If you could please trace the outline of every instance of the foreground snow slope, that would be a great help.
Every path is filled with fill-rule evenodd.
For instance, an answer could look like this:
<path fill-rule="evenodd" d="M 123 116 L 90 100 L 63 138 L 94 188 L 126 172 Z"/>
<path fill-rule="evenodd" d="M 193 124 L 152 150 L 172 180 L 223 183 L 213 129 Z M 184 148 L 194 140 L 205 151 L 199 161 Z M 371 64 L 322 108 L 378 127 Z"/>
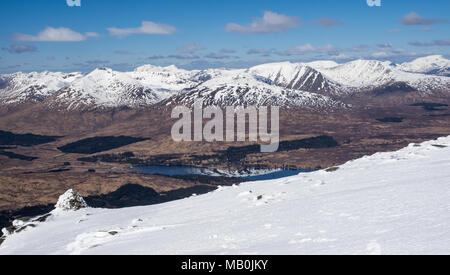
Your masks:
<path fill-rule="evenodd" d="M 349 162 L 333 172 L 320 171 L 272 181 L 247 183 L 236 186 L 223 188 L 208 194 L 160 205 L 114 210 L 86 209 L 75 212 L 57 212 L 45 222 L 34 228 L 28 228 L 23 232 L 9 236 L 0 248 L 0 254 L 28 254 L 33 253 L 56 254 L 219 254 L 402 254 L 450 254 L 450 136 L 418 145 L 411 145 L 397 152 L 378 154 Z"/>

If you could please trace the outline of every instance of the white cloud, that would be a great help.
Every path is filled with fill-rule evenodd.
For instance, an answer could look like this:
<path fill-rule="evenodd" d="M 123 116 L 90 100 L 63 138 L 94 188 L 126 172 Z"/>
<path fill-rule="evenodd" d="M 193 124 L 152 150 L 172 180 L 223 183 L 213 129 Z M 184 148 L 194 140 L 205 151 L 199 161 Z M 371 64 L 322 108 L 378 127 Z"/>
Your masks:
<path fill-rule="evenodd" d="M 255 18 L 252 23 L 246 25 L 242 25 L 235 23 L 231 23 L 227 24 L 226 29 L 229 32 L 234 32 L 244 34 L 248 34 L 255 33 L 259 34 L 270 33 L 274 33 L 286 31 L 290 28 L 296 27 L 300 25 L 300 19 L 297 17 L 289 16 L 269 11 L 265 11 L 263 18 Z"/>
<path fill-rule="evenodd" d="M 341 54 L 333 55 L 332 55 L 327 58 L 334 60 L 344 60 L 351 59 L 354 57 L 349 55 L 348 55 L 340 53 Z"/>
<path fill-rule="evenodd" d="M 136 28 L 117 28 L 113 27 L 108 29 L 111 35 L 116 36 L 123 37 L 128 36 L 134 34 L 171 34 L 175 32 L 176 32 L 176 28 L 172 26 L 164 24 L 152 22 L 150 21 L 143 21 L 141 26 Z"/>
<path fill-rule="evenodd" d="M 400 20 L 401 23 L 405 25 L 428 25 L 446 22 L 446 20 L 440 19 L 429 19 L 421 17 L 418 13 L 414 12 L 411 12 L 411 13 L 404 15 Z"/>
<path fill-rule="evenodd" d="M 12 39 L 16 41 L 42 42 L 76 42 L 83 41 L 90 37 L 98 36 L 98 33 L 89 32 L 85 34 L 82 34 L 67 28 L 62 27 L 60 28 L 47 27 L 36 35 L 33 35 L 17 33 L 13 35 Z"/>

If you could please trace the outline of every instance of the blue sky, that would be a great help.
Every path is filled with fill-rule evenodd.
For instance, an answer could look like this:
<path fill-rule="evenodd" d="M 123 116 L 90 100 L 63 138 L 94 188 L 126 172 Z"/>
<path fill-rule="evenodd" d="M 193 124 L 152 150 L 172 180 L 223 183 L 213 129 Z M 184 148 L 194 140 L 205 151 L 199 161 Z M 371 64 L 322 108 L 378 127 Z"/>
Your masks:
<path fill-rule="evenodd" d="M 56 70 L 67 71 L 88 71 L 100 66 L 104 66 L 119 70 L 129 70 L 143 64 L 168 65 L 172 64 L 189 69 L 200 69 L 208 67 L 244 67 L 272 61 L 305 61 L 325 59 L 341 62 L 359 58 L 390 60 L 400 62 L 431 54 L 441 54 L 448 57 L 450 44 L 450 1 L 444 0 L 425 1 L 421 0 L 381 0 L 381 7 L 369 7 L 365 0 L 335 0 L 313 1 L 287 0 L 270 1 L 264 0 L 217 1 L 183 0 L 148 1 L 138 0 L 80 0 L 81 6 L 69 7 L 66 0 L 1 0 L 0 8 L 0 72 Z"/>

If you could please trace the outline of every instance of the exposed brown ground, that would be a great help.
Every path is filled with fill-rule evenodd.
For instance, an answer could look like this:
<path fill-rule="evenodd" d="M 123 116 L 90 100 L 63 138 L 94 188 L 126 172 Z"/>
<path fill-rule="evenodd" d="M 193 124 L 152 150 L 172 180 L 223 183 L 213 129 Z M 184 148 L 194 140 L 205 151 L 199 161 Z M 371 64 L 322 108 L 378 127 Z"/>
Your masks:
<path fill-rule="evenodd" d="M 174 143 L 170 136 L 171 127 L 176 120 L 170 119 L 170 110 L 162 109 L 130 110 L 126 109 L 94 112 L 68 113 L 46 110 L 38 105 L 27 108 L 0 110 L 0 130 L 11 131 L 15 133 L 27 133 L 65 136 L 55 142 L 31 147 L 20 147 L 6 151 L 40 158 L 33 161 L 14 160 L 0 155 L 0 210 L 7 210 L 42 204 L 54 203 L 60 194 L 72 187 L 84 196 L 110 193 L 126 183 L 134 183 L 153 188 L 159 192 L 189 187 L 199 183 L 166 177 L 139 175 L 130 173 L 129 164 L 80 162 L 76 159 L 87 155 L 61 153 L 56 147 L 88 137 L 115 135 L 122 135 L 151 138 L 152 139 L 94 155 L 132 152 L 139 158 L 144 159 L 161 155 L 177 155 L 165 164 L 180 162 L 184 164 L 220 168 L 225 168 L 230 165 L 213 158 L 198 162 L 191 156 L 218 155 L 217 151 L 224 150 L 230 146 L 242 146 L 248 143 L 200 143 L 192 142 Z M 450 116 L 429 116 L 433 114 L 441 114 L 450 113 L 450 109 L 431 112 L 419 107 L 410 107 L 404 104 L 398 106 L 383 108 L 378 107 L 362 108 L 343 111 L 325 112 L 302 110 L 281 110 L 280 135 L 282 140 L 293 140 L 322 135 L 330 135 L 340 143 L 339 147 L 324 149 L 306 149 L 268 154 L 253 154 L 246 157 L 244 162 L 246 166 L 287 167 L 308 169 L 323 168 L 338 165 L 359 157 L 377 152 L 397 150 L 412 142 L 421 142 L 450 134 Z M 380 123 L 376 118 L 401 117 L 406 119 L 401 123 Z M 56 169 L 70 169 L 70 171 L 48 173 Z M 88 169 L 95 169 L 96 173 L 89 173 Z M 64 166 L 64 162 L 70 162 L 69 166 Z"/>

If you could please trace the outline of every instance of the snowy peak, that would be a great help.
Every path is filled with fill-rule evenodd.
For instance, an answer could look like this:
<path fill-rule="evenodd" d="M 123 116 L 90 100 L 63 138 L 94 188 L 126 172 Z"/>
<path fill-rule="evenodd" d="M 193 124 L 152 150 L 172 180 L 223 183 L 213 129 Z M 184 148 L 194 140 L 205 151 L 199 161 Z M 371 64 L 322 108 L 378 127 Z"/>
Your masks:
<path fill-rule="evenodd" d="M 127 106 L 134 107 L 152 104 L 161 100 L 161 95 L 157 92 L 145 87 L 142 83 L 135 79 L 127 73 L 114 71 L 108 68 L 100 68 L 95 70 L 83 77 L 74 81 L 57 92 L 54 97 L 51 98 L 46 102 L 50 105 L 64 106 L 70 109 L 97 107 L 114 107 Z"/>
<path fill-rule="evenodd" d="M 398 68 L 403 71 L 408 72 L 428 74 L 444 76 L 450 76 L 450 60 L 446 59 L 441 55 L 431 55 L 433 56 L 428 56 L 417 59 L 411 62 L 407 62 L 399 65 Z"/>
<path fill-rule="evenodd" d="M 274 85 L 272 80 L 263 76 L 255 74 L 254 70 L 213 70 L 208 72 L 209 79 L 192 89 L 186 90 L 169 99 L 168 104 L 192 104 L 198 100 L 202 99 L 205 105 L 237 106 L 242 105 L 246 106 L 253 105 L 260 106 L 267 105 L 280 106 L 325 107 L 343 107 L 343 104 L 321 95 Z"/>
<path fill-rule="evenodd" d="M 82 73 L 72 73 L 50 72 L 46 71 L 40 73 L 36 72 L 28 73 L 24 73 L 20 72 L 12 74 L 0 76 L 0 102 L 3 104 L 14 104 L 23 103 L 28 101 L 35 102 L 41 101 L 60 89 L 68 85 L 72 82 L 82 77 Z"/>
<path fill-rule="evenodd" d="M 162 67 L 150 65 L 144 65 L 137 68 L 132 72 L 129 72 L 128 75 L 134 79 L 140 82 L 146 87 L 158 90 L 174 91 L 178 91 L 183 89 L 190 88 L 198 84 L 198 80 L 194 77 L 199 71 L 189 71 L 180 69 L 173 65 L 166 67 Z"/>
<path fill-rule="evenodd" d="M 335 81 L 344 85 L 355 87 L 374 86 L 381 85 L 391 80 L 392 67 L 390 62 L 384 62 L 373 60 L 356 60 L 334 67 L 321 70 L 332 79 Z"/>
<path fill-rule="evenodd" d="M 439 55 L 418 58 L 412 62 L 395 65 L 388 61 L 366 60 L 357 60 L 342 64 L 331 61 L 317 61 L 306 63 L 294 63 L 286 62 L 265 64 L 242 70 L 214 69 L 189 71 L 172 66 L 164 67 L 149 65 L 141 66 L 130 72 L 120 72 L 107 68 L 98 68 L 86 75 L 79 73 L 68 74 L 59 72 L 23 73 L 0 75 L 0 104 L 18 104 L 28 102 L 43 102 L 51 106 L 64 106 L 71 108 L 119 107 L 124 106 L 132 107 L 156 104 L 173 96 L 172 102 L 181 99 L 188 101 L 205 95 L 205 101 L 226 104 L 260 104 L 273 102 L 278 104 L 295 105 L 310 101 L 298 98 L 306 95 L 312 100 L 317 99 L 306 92 L 317 95 L 328 96 L 341 100 L 354 93 L 367 93 L 369 96 L 371 91 L 406 89 L 415 92 L 419 95 L 446 95 L 450 91 L 449 60 Z M 320 106 L 326 98 L 318 97 Z"/>
<path fill-rule="evenodd" d="M 444 77 L 419 73 L 406 72 L 389 61 L 365 60 L 356 60 L 333 67 L 318 70 L 328 78 L 342 85 L 350 88 L 356 92 L 362 92 L 388 86 L 397 83 L 401 83 L 423 94 L 427 94 L 435 92 L 448 92 L 450 89 L 450 79 Z"/>
<path fill-rule="evenodd" d="M 282 62 L 284 63 L 274 63 L 266 64 L 254 67 L 249 70 L 253 74 L 264 77 L 271 80 L 275 84 L 282 87 L 290 89 L 312 92 L 322 94 L 334 94 L 339 93 L 340 89 L 339 85 L 330 80 L 318 71 L 310 67 L 300 63 Z"/>
<path fill-rule="evenodd" d="M 180 69 L 174 65 L 167 66 L 165 67 L 157 66 L 149 64 L 148 64 L 137 67 L 134 71 L 135 72 L 147 72 L 151 73 L 155 72 L 159 72 L 174 73 L 174 74 L 178 73 L 182 73 L 189 72 L 183 69 Z"/>

